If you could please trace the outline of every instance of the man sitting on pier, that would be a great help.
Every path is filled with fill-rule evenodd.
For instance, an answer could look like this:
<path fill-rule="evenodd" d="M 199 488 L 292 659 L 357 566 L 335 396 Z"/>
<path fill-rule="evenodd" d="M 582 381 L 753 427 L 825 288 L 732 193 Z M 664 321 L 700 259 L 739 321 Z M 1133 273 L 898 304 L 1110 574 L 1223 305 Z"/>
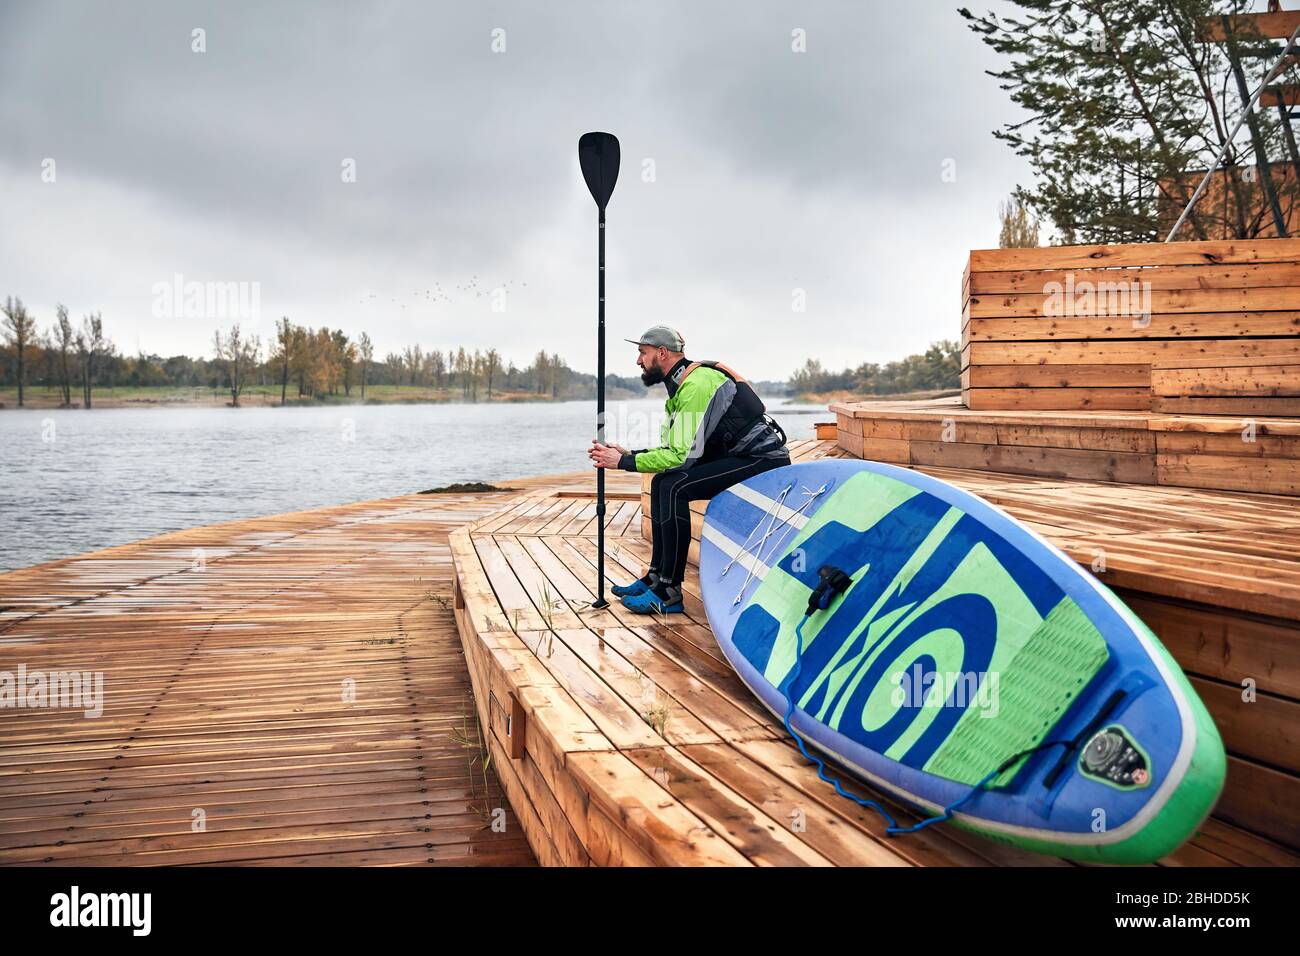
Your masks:
<path fill-rule="evenodd" d="M 630 451 L 618 445 L 593 443 L 588 453 L 596 467 L 655 473 L 651 486 L 652 555 L 646 576 L 610 590 L 636 613 L 671 613 L 684 611 L 681 590 L 691 537 L 689 501 L 710 498 L 731 485 L 772 468 L 790 464 L 785 432 L 770 417 L 750 384 L 722 363 L 689 361 L 684 354 L 684 341 L 678 330 L 662 325 L 651 328 L 639 340 L 625 340 L 638 346 L 637 365 L 642 368 L 642 382 L 649 386 L 662 382 L 668 391 L 660 447 Z"/>

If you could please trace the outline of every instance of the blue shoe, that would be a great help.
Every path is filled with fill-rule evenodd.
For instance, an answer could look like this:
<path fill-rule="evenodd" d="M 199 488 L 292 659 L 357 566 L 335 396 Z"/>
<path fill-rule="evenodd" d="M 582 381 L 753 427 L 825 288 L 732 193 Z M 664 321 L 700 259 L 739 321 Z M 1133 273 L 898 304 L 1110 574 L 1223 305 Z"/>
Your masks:
<path fill-rule="evenodd" d="M 611 593 L 619 598 L 642 594 L 650 588 L 642 579 L 637 579 L 626 585 L 615 585 L 611 587 Z"/>
<path fill-rule="evenodd" d="M 622 598 L 623 605 L 633 612 L 639 614 L 666 613 L 684 613 L 684 604 L 680 597 L 673 603 L 666 603 L 652 590 L 648 588 L 642 593 Z"/>

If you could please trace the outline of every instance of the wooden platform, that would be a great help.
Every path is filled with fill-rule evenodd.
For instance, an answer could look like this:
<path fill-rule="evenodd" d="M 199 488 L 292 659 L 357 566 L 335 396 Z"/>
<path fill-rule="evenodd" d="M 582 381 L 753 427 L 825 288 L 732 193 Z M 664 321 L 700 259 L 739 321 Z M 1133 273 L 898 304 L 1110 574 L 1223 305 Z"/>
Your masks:
<path fill-rule="evenodd" d="M 527 865 L 536 861 L 490 770 L 477 728 L 470 685 L 451 611 L 451 570 L 447 531 L 498 508 L 508 495 L 423 495 L 198 528 L 0 576 L 0 672 L 73 670 L 103 673 L 103 716 L 87 719 L 80 708 L 0 708 L 0 864 Z"/>
<path fill-rule="evenodd" d="M 691 865 L 1069 865 L 986 841 L 950 826 L 933 827 L 903 839 L 885 837 L 878 817 L 835 795 L 788 740 L 783 728 L 738 681 L 707 626 L 693 572 L 685 582 L 687 614 L 659 618 L 634 615 L 619 606 L 592 611 L 596 548 L 592 498 L 540 490 L 450 535 L 457 574 L 456 616 L 500 778 L 540 862 L 550 865 L 686 864 Z M 1300 855 L 1221 818 L 1208 821 L 1199 836 L 1165 861 L 1167 865 L 1297 865 Z M 640 496 L 632 484 L 607 513 L 606 559 L 616 581 L 642 574 L 650 543 L 640 535 Z M 844 455 L 833 441 L 792 442 L 796 459 Z M 901 820 L 915 817 L 895 806 Z"/>
<path fill-rule="evenodd" d="M 1243 41 L 1260 38 L 1288 39 L 1300 22 L 1300 11 L 1281 11 L 1276 13 L 1243 13 L 1234 15 L 1229 18 L 1229 25 L 1233 33 Z M 1200 40 L 1211 42 L 1223 42 L 1227 37 L 1222 17 L 1207 17 L 1200 25 Z"/>
<path fill-rule="evenodd" d="M 1215 816 L 1300 851 L 1300 502 L 1276 496 L 1156 488 L 1097 482 L 1040 479 L 974 470 L 926 467 L 918 469 L 975 493 L 1021 520 L 1094 572 L 1148 624 L 1183 667 L 1217 723 L 1229 754 L 1228 779 Z M 705 501 L 692 504 L 693 543 L 688 560 L 696 567 Z M 648 493 L 643 494 L 643 522 L 648 536 Z M 1255 693 L 1253 700 L 1242 697 L 1247 680 Z"/>
<path fill-rule="evenodd" d="M 1171 415 L 1131 411 L 972 410 L 963 406 L 958 398 L 924 403 L 866 401 L 835 404 L 838 443 L 851 455 L 885 462 L 930 467 L 951 467 L 1031 475 L 1178 487 L 1300 495 L 1300 419 L 1261 418 L 1246 420 L 1227 416 Z"/>
<path fill-rule="evenodd" d="M 687 577 L 687 615 L 661 620 L 589 608 L 596 553 L 591 477 L 525 480 L 515 495 L 416 496 L 196 529 L 0 576 L 0 669 L 102 671 L 106 710 L 96 719 L 66 708 L 0 709 L 0 864 L 33 864 L 659 864 L 1066 865 L 940 826 L 903 840 L 884 837 L 877 819 L 830 792 L 727 666 L 704 620 L 695 576 Z M 1148 488 L 1135 503 L 1115 487 L 936 470 L 1027 519 L 1084 561 L 1105 546 L 1108 581 L 1160 632 L 1217 715 L 1232 755 L 1229 795 L 1195 839 L 1163 862 L 1167 865 L 1297 865 L 1294 830 L 1297 669 L 1294 513 L 1257 497 Z M 606 554 L 616 580 L 639 574 L 646 556 L 637 476 L 612 474 Z M 793 443 L 799 458 L 846 454 L 831 441 Z M 1258 702 L 1234 706 L 1243 675 L 1258 680 Z M 477 725 L 481 716 L 492 768 L 485 776 Z M 489 826 L 499 807 L 506 831 Z"/>
<path fill-rule="evenodd" d="M 962 381 L 964 405 L 976 410 L 1149 410 L 1161 413 L 1292 417 L 1300 415 L 1300 239 L 1263 239 L 980 250 L 971 251 L 962 285 Z"/>

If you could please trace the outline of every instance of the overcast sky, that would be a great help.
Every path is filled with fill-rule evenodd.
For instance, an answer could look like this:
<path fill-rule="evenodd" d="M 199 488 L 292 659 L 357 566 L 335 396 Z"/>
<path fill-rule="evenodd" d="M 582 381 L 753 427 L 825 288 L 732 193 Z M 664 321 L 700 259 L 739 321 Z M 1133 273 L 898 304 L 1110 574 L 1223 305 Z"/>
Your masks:
<path fill-rule="evenodd" d="M 990 132 L 1017 114 L 986 70 L 997 61 L 956 13 L 957 2 L 679 2 L 360 3 L 0 2 L 0 294 L 21 296 L 46 329 L 59 301 L 79 316 L 98 309 L 120 350 L 207 355 L 219 317 L 155 316 L 155 284 L 174 280 L 259 283 L 260 320 L 243 324 L 267 338 L 277 317 L 371 334 L 379 356 L 403 346 L 496 348 L 522 366 L 544 347 L 585 371 L 595 370 L 595 209 L 578 172 L 576 141 L 586 129 L 607 129 L 621 139 L 624 166 L 608 212 L 608 368 L 631 375 L 633 354 L 620 340 L 662 321 L 682 329 L 691 357 L 723 359 L 753 378 L 783 378 L 810 356 L 834 367 L 894 359 L 959 333 L 959 282 L 968 249 L 997 245 L 997 206 L 1027 170 Z M 506 289 L 504 312 L 492 311 L 492 289 Z M 806 31 L 806 53 L 791 50 L 795 29 Z M 192 52 L 194 29 L 205 30 L 206 52 Z M 806 312 L 793 311 L 794 289 L 806 290 Z M 343 163 L 355 160 L 356 182 L 343 182 Z M 504 52 L 493 51 L 495 30 L 504 31 Z"/>

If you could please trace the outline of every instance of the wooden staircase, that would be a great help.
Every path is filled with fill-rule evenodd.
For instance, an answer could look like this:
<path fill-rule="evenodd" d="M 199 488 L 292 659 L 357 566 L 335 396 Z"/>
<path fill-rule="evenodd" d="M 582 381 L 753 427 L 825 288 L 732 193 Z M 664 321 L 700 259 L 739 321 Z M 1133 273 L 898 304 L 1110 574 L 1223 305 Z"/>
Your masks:
<path fill-rule="evenodd" d="M 1015 251 L 1011 258 L 973 252 L 971 262 L 1004 266 L 969 270 L 963 281 L 964 305 L 985 289 L 982 273 L 1093 269 L 1102 261 L 1165 283 L 1195 280 L 1160 305 L 1177 317 L 1155 327 L 1165 336 L 1080 336 L 1067 344 L 1048 334 L 988 340 L 980 308 L 966 324 L 963 373 L 968 388 L 1012 391 L 1002 408 L 977 391 L 972 404 L 851 402 L 833 407 L 837 422 L 817 424 L 817 439 L 790 443 L 794 460 L 862 456 L 918 468 L 974 492 L 1023 521 L 1098 574 L 1153 628 L 1183 667 L 1217 721 L 1229 754 L 1228 785 L 1214 813 L 1185 845 L 1159 863 L 1167 866 L 1298 865 L 1300 858 L 1300 511 L 1293 466 L 1300 419 L 1276 414 L 1278 402 L 1233 403 L 1229 412 L 1200 414 L 1156 407 L 1157 399 L 1201 396 L 1157 395 L 1157 358 L 1207 356 L 1205 382 L 1222 383 L 1244 373 L 1223 371 L 1295 365 L 1296 333 L 1285 316 L 1253 317 L 1258 312 L 1300 313 L 1297 242 L 1278 239 L 1279 245 L 1218 243 Z M 648 620 L 619 606 L 590 610 L 595 556 L 594 499 L 574 487 L 531 492 L 449 536 L 456 572 L 455 614 L 474 685 L 478 714 L 506 792 L 539 862 L 556 865 L 1068 865 L 941 826 L 904 840 L 885 837 L 876 818 L 834 794 L 732 672 L 706 623 L 698 582 L 698 541 L 707 502 L 694 502 L 684 615 Z M 616 486 L 606 521 L 606 565 L 620 582 L 644 572 L 649 550 L 649 476 Z M 1250 294 L 1252 277 L 1274 292 L 1242 296 L 1240 326 L 1222 295 L 1211 310 L 1195 291 L 1228 281 Z M 1291 399 L 1289 380 L 1217 398 Z M 1030 309 L 1033 286 L 1022 276 L 1012 308 Z M 1253 433 L 1252 449 L 1231 444 Z M 791 813 L 807 825 L 791 829 Z"/>
<path fill-rule="evenodd" d="M 1215 718 L 1229 754 L 1228 778 L 1216 816 L 1294 848 L 1300 839 L 1300 239 L 973 251 L 963 280 L 962 401 L 946 403 L 853 402 L 835 405 L 837 445 L 850 455 L 918 468 L 975 492 L 1028 524 L 1096 573 L 1142 617 L 1179 661 Z M 1139 316 L 1097 308 L 1107 284 L 1125 286 L 1150 311 Z"/>

